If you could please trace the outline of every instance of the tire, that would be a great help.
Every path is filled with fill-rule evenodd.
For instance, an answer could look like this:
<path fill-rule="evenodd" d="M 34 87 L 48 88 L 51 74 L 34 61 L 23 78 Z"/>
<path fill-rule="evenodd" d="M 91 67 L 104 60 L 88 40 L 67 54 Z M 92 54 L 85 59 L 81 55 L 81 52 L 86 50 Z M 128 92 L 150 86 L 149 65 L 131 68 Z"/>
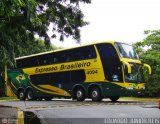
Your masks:
<path fill-rule="evenodd" d="M 17 96 L 20 101 L 24 101 L 26 99 L 25 95 L 24 90 L 20 90 L 18 93 L 18 96 Z"/>
<path fill-rule="evenodd" d="M 110 100 L 113 102 L 115 102 L 121 97 L 119 96 L 113 96 L 111 98 L 110 96 Z"/>
<path fill-rule="evenodd" d="M 75 93 L 75 94 L 77 101 L 84 101 L 85 99 L 85 92 L 83 88 L 79 87 L 79 89 L 78 87 Z"/>
<path fill-rule="evenodd" d="M 26 98 L 30 101 L 35 100 L 33 91 L 29 89 L 26 94 Z"/>
<path fill-rule="evenodd" d="M 93 87 L 90 92 L 90 96 L 92 100 L 92 101 L 97 102 L 102 100 L 102 95 L 101 90 L 97 87 Z"/>

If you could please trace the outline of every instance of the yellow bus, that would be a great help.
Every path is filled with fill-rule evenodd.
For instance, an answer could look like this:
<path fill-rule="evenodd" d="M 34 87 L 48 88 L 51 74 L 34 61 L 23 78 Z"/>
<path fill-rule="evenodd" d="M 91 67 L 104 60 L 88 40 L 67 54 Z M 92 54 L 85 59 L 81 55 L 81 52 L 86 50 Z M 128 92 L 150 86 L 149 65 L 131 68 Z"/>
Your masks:
<path fill-rule="evenodd" d="M 21 101 L 26 99 L 30 100 L 43 99 L 50 100 L 54 97 L 63 97 L 75 99 L 78 101 L 82 101 L 86 98 L 90 98 L 94 101 L 100 101 L 104 98 L 109 98 L 113 101 L 117 101 L 121 96 L 133 96 L 144 93 L 145 85 L 143 79 L 143 69 L 145 66 L 148 70 L 149 74 L 151 74 L 151 70 L 150 66 L 141 62 L 137 54 L 132 46 L 127 44 L 122 43 L 113 41 L 107 41 L 105 42 L 95 43 L 88 45 L 67 49 L 53 51 L 37 54 L 16 58 L 16 62 L 17 68 L 7 71 L 7 80 L 8 90 L 17 96 Z"/>

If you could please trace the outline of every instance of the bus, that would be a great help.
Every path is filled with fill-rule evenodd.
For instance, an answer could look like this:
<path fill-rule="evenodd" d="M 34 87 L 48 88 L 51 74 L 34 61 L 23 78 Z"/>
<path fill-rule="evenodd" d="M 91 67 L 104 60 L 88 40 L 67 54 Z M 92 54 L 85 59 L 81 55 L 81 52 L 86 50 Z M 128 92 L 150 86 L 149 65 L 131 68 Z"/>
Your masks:
<path fill-rule="evenodd" d="M 8 91 L 8 95 L 12 94 L 16 95 L 18 99 L 23 100 L 27 99 L 30 100 L 42 100 L 40 99 L 50 100 L 55 97 L 60 97 L 76 99 L 78 101 L 83 101 L 87 98 L 91 98 L 93 102 L 94 101 L 100 101 L 104 98 L 110 98 L 111 101 L 116 101 L 122 96 L 135 96 L 139 94 L 143 94 L 145 89 L 145 85 L 143 77 L 144 72 L 146 69 L 148 74 L 151 74 L 151 68 L 148 64 L 142 63 L 133 47 L 127 44 L 113 41 L 104 41 L 106 42 L 101 42 L 72 48 L 52 51 L 16 58 L 16 69 L 11 69 L 6 71 L 6 82 Z"/>

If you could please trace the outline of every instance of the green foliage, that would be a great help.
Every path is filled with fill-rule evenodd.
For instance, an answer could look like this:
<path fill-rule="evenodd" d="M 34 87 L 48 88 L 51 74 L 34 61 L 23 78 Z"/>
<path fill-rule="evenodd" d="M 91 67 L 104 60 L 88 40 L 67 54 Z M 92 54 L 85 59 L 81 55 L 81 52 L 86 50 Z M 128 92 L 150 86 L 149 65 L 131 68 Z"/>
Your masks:
<path fill-rule="evenodd" d="M 53 25 L 53 33 L 52 38 L 55 38 L 57 34 L 60 35 L 60 40 L 63 41 L 65 36 L 66 37 L 72 36 L 75 40 L 80 41 L 80 28 L 88 24 L 87 22 L 83 20 L 84 16 L 82 12 L 79 7 L 79 2 L 87 3 L 87 4 L 91 2 L 91 0 L 0 0 L 0 58 L 1 56 L 0 63 L 0 74 L 4 69 L 4 65 L 14 66 L 15 63 L 13 58 L 21 56 L 46 51 L 51 49 L 50 44 L 50 39 L 47 33 L 49 25 L 52 23 Z M 45 42 L 34 39 L 34 35 L 39 35 L 40 38 L 45 40 L 43 41 Z M 46 46 L 44 46 L 44 42 L 45 43 Z"/>
<path fill-rule="evenodd" d="M 43 40 L 39 39 L 34 39 L 34 41 L 27 41 L 24 45 L 23 43 L 21 44 L 17 44 L 16 47 L 17 51 L 15 53 L 15 57 L 19 57 L 29 55 L 38 53 L 43 52 L 50 51 L 54 49 L 58 49 L 57 47 L 53 46 L 47 46 L 45 45 Z"/>
<path fill-rule="evenodd" d="M 78 41 L 80 41 L 80 27 L 81 27 L 88 24 L 88 23 L 82 20 L 84 16 L 79 7 L 79 3 L 81 2 L 85 3 L 89 3 L 92 1 L 88 0 L 1 0 L 0 3 L 0 55 L 2 59 L 0 61 L 0 65 L 3 66 L 7 63 L 7 64 L 12 65 L 14 64 L 15 53 L 20 53 L 21 56 L 22 51 L 17 51 L 19 50 L 19 46 L 25 47 L 26 48 L 29 44 L 28 40 L 29 41 L 35 41 L 34 39 L 34 35 L 37 34 L 42 38 L 44 38 L 46 46 L 50 44 L 50 40 L 48 34 L 47 36 L 48 27 L 52 22 L 53 24 L 53 33 L 52 38 L 56 37 L 57 31 L 60 35 L 60 40 L 63 41 L 65 36 L 66 37 L 67 37 L 71 36 Z"/>
<path fill-rule="evenodd" d="M 156 30 L 152 31 L 148 30 L 149 31 L 145 31 L 145 33 L 147 36 L 144 40 L 136 43 L 134 45 L 137 51 L 140 56 L 140 57 L 144 63 L 148 63 L 151 66 L 152 70 L 152 75 L 147 78 L 146 79 L 146 95 L 151 96 L 160 96 L 160 30 Z M 146 49 L 148 50 L 145 50 Z"/>

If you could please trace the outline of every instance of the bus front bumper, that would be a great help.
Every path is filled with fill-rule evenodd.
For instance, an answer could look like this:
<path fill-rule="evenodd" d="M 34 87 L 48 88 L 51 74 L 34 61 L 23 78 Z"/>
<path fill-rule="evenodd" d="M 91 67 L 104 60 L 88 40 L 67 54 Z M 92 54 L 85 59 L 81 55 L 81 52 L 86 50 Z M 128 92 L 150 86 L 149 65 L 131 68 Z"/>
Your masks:
<path fill-rule="evenodd" d="M 146 90 L 142 89 L 138 89 L 140 90 L 135 89 L 131 90 L 132 89 L 126 89 L 125 96 L 144 96 L 144 91 Z"/>

